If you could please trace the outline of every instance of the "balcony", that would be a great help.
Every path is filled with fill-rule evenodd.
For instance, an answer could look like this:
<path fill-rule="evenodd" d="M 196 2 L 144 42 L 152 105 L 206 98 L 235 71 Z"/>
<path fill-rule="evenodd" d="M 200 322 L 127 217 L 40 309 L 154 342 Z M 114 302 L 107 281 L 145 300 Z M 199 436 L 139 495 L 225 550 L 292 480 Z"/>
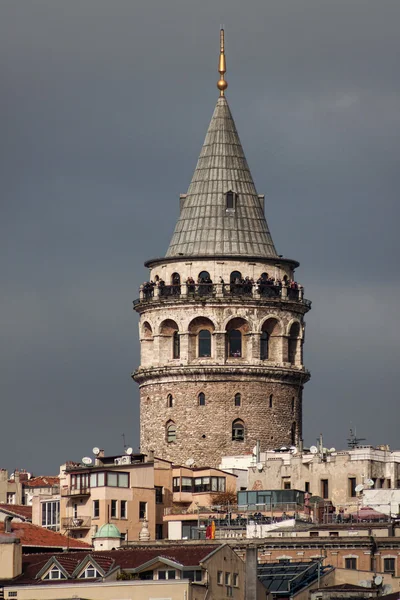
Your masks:
<path fill-rule="evenodd" d="M 90 529 L 91 525 L 91 517 L 87 516 L 81 516 L 79 517 L 68 517 L 62 519 L 62 528 L 67 530 Z"/>
<path fill-rule="evenodd" d="M 90 494 L 90 488 L 88 487 L 69 487 L 65 486 L 61 488 L 61 497 L 68 497 L 89 496 Z"/>
<path fill-rule="evenodd" d="M 153 303 L 188 302 L 202 302 L 209 300 L 224 302 L 250 302 L 255 300 L 261 303 L 280 302 L 301 303 L 308 311 L 311 307 L 311 302 L 303 297 L 304 287 L 283 282 L 276 284 L 269 282 L 254 283 L 248 280 L 237 284 L 213 283 L 185 283 L 178 285 L 169 285 L 157 286 L 146 283 L 141 286 L 139 298 L 133 301 L 134 308 L 139 306 Z"/>

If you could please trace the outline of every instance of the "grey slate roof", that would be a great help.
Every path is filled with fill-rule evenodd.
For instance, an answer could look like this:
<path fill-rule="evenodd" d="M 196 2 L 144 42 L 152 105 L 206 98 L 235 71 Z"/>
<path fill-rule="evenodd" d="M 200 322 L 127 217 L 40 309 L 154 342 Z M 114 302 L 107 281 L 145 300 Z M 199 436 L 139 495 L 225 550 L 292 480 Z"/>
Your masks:
<path fill-rule="evenodd" d="M 257 193 L 227 101 L 225 97 L 219 97 L 206 136 L 194 174 L 181 210 L 166 256 L 171 257 L 180 255 L 189 256 L 203 255 L 218 256 L 229 255 L 273 258 L 277 255 L 264 214 L 262 204 Z M 226 211 L 226 193 L 230 190 L 238 194 L 238 198 L 235 212 Z"/>

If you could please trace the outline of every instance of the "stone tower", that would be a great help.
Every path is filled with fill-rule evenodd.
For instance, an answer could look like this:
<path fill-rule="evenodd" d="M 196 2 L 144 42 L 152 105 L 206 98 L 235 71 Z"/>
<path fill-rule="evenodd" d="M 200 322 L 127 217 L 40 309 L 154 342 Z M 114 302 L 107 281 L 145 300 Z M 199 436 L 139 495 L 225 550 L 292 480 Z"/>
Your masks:
<path fill-rule="evenodd" d="M 156 455 L 179 464 L 194 463 L 198 466 L 217 466 L 222 456 L 251 453 L 258 439 L 262 450 L 297 444 L 302 437 L 302 389 L 309 376 L 303 365 L 304 316 L 312 304 L 303 298 L 303 288 L 294 282 L 294 270 L 300 263 L 277 254 L 264 214 L 264 196 L 257 193 L 226 98 L 224 41 L 222 30 L 218 88 L 220 93 L 188 192 L 180 196 L 180 214 L 166 257 L 147 261 L 150 283 L 141 286 L 139 299 L 133 304 L 140 317 L 141 365 L 132 376 L 140 387 L 140 443 L 142 452 L 154 451 Z"/>

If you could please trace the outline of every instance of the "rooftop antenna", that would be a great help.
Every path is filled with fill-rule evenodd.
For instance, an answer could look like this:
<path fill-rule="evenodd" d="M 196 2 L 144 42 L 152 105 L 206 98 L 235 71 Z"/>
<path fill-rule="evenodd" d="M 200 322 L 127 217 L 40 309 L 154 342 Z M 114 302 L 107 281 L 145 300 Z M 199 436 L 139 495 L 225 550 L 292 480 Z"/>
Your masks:
<path fill-rule="evenodd" d="M 220 97 L 223 97 L 225 95 L 225 91 L 229 84 L 225 81 L 226 65 L 225 53 L 224 30 L 221 26 L 220 33 L 220 47 L 219 66 L 218 70 L 220 74 L 220 78 L 217 84 L 217 86 L 220 91 Z"/>
<path fill-rule="evenodd" d="M 349 438 L 347 440 L 349 449 L 354 449 L 359 446 L 360 442 L 366 441 L 366 438 L 358 438 L 356 432 L 356 428 L 354 428 L 354 432 L 352 428 L 350 428 Z"/>
<path fill-rule="evenodd" d="M 127 445 L 126 447 L 125 435 L 126 434 L 122 433 L 123 443 L 123 447 L 125 452 Z"/>

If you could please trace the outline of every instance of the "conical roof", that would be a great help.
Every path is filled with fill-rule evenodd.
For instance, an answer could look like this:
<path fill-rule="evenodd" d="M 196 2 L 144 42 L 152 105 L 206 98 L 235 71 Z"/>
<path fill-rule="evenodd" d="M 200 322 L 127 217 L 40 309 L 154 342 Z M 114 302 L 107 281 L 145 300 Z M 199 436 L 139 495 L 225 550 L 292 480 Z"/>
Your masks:
<path fill-rule="evenodd" d="M 275 258 L 277 255 L 263 211 L 263 200 L 258 196 L 227 101 L 225 96 L 220 96 L 217 102 L 188 192 L 182 203 L 181 211 L 166 257 L 183 256 L 228 256 L 245 256 Z M 227 209 L 227 191 L 231 191 L 237 195 L 234 209 Z"/>

